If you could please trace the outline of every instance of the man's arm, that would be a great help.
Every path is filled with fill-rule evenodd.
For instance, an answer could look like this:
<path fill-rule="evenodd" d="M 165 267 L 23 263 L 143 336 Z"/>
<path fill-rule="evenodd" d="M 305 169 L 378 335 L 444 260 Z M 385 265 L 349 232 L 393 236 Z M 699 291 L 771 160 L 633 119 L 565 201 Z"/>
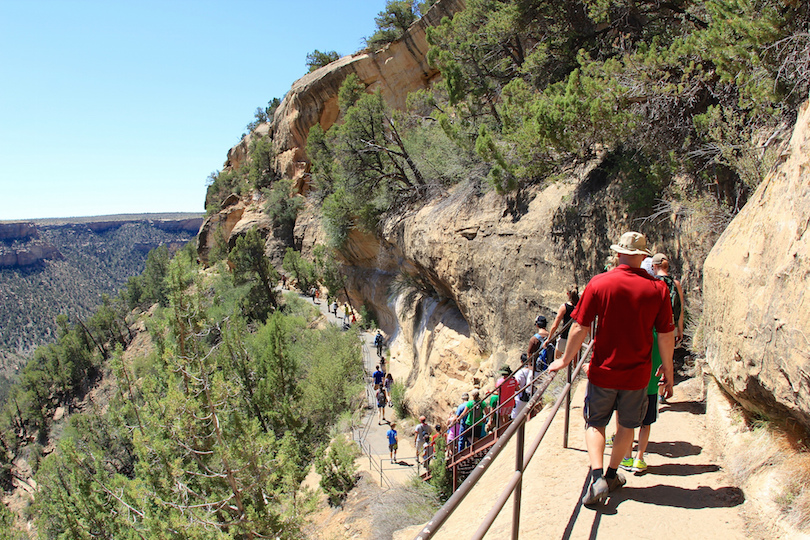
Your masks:
<path fill-rule="evenodd" d="M 570 329 L 564 355 L 550 364 L 547 371 L 556 371 L 565 367 L 575 358 L 581 347 L 587 337 L 590 330 L 588 326 L 583 326 L 574 320 Z M 670 352 L 670 364 L 672 355 Z"/>
<path fill-rule="evenodd" d="M 667 399 L 673 396 L 674 372 L 673 355 L 675 340 L 675 331 L 671 332 L 658 334 L 658 348 L 662 363 L 662 377 L 659 384 L 664 386 L 663 398 Z"/>

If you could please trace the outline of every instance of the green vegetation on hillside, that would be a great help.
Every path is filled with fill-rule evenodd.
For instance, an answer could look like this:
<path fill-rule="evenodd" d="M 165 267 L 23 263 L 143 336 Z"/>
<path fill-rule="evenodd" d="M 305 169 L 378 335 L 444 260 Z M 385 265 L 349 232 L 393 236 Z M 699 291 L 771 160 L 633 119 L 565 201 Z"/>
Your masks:
<path fill-rule="evenodd" d="M 40 238 L 55 246 L 63 256 L 65 260 L 53 260 L 29 267 L 0 269 L 0 289 L 4 298 L 0 305 L 0 358 L 0 374 L 8 377 L 30 357 L 37 346 L 55 341 L 58 333 L 56 318 L 61 313 L 68 314 L 73 325 L 77 319 L 89 317 L 94 308 L 101 303 L 103 295 L 115 296 L 130 276 L 135 276 L 143 271 L 149 249 L 160 244 L 175 245 L 187 242 L 195 236 L 192 232 L 167 232 L 146 221 L 131 221 L 134 216 L 126 216 L 126 221 L 103 232 L 96 232 L 81 226 L 71 226 L 79 220 L 47 226 L 38 222 Z M 107 216 L 103 221 L 122 221 L 112 216 Z M 0 387 L 0 402 L 3 395 Z"/>
<path fill-rule="evenodd" d="M 230 265 L 218 264 L 214 273 L 200 271 L 193 248 L 186 248 L 170 259 L 164 248 L 150 252 L 145 272 L 132 279 L 117 299 L 105 298 L 94 314 L 75 324 L 60 316 L 56 343 L 39 348 L 12 389 L 0 415 L 0 484 L 10 489 L 13 459 L 24 456 L 35 469 L 38 488 L 36 500 L 27 513 L 34 518 L 40 538 L 243 538 L 252 537 L 297 538 L 306 506 L 297 494 L 300 485 L 339 415 L 356 405 L 364 379 L 358 335 L 335 328 L 313 329 L 312 311 L 302 310 L 295 296 L 280 301 L 272 289 L 277 275 L 263 255 L 263 243 L 253 230 L 239 239 L 229 255 Z M 155 347 L 137 356 L 124 352 L 132 342 L 133 307 L 151 307 L 149 316 L 143 315 Z M 53 419 L 56 409 L 76 405 L 103 379 L 112 387 L 108 403 L 94 400 L 96 406 L 72 411 L 67 427 Z M 342 472 L 330 486 L 330 495 L 337 498 L 348 480 Z M 58 437 L 57 449 L 44 456 L 44 446 Z"/>
<path fill-rule="evenodd" d="M 306 65 L 310 73 L 339 59 L 339 54 L 335 51 L 322 52 L 316 49 L 314 51 L 308 54 L 306 58 Z"/>
<path fill-rule="evenodd" d="M 414 0 L 387 0 L 385 10 L 378 13 L 375 18 L 376 32 L 365 40 L 368 48 L 376 49 L 394 41 L 402 36 L 414 22 L 418 20 L 437 0 L 418 1 Z"/>
<path fill-rule="evenodd" d="M 322 213 L 333 244 L 340 247 L 353 227 L 373 232 L 381 216 L 404 202 L 431 195 L 421 187 L 488 178 L 490 187 L 511 197 L 527 186 L 553 181 L 572 166 L 604 155 L 600 174 L 609 182 L 618 182 L 631 215 L 642 219 L 677 201 L 684 212 L 701 216 L 708 201 L 715 209 L 708 214 L 735 214 L 775 163 L 778 149 L 810 87 L 810 60 L 806 58 L 810 4 L 785 0 L 688 0 L 671 3 L 597 0 L 504 0 L 467 0 L 465 9 L 428 30 L 429 62 L 441 71 L 442 79 L 433 89 L 410 95 L 408 111 L 387 111 L 378 94 L 358 95 L 357 82 L 348 77 L 341 91 L 341 117 L 326 133 L 316 125 L 310 131 L 307 149 L 316 194 L 323 202 Z M 389 2 L 377 22 L 380 35 L 393 36 L 412 20 L 397 16 L 413 9 L 410 2 Z M 689 179 L 676 188 L 673 178 Z M 435 171 L 425 165 L 442 164 Z M 464 163 L 460 174 L 455 164 Z"/>

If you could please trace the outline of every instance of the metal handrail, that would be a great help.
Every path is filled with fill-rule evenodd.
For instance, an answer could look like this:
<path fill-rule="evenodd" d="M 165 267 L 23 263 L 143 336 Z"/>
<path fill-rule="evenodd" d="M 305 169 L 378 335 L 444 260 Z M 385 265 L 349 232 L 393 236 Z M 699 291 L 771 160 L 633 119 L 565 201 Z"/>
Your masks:
<path fill-rule="evenodd" d="M 371 355 L 367 349 L 367 345 L 364 341 L 362 345 L 363 360 L 366 397 L 366 408 L 360 408 L 355 412 L 361 421 L 358 424 L 360 428 L 356 441 L 365 455 L 369 460 L 369 468 L 375 472 L 379 469 L 381 486 L 393 487 L 393 483 L 384 472 L 382 462 L 376 463 L 371 452 L 371 446 L 366 441 L 367 435 L 371 428 L 371 424 L 375 414 L 373 409 L 374 401 L 373 394 L 371 390 L 370 378 L 367 373 L 368 369 L 365 367 Z M 362 420 L 362 415 L 363 411 L 371 409 L 363 424 Z M 352 422 L 352 431 L 354 434 L 354 422 Z"/>
<path fill-rule="evenodd" d="M 475 441 L 475 434 L 477 426 L 483 423 L 485 425 L 488 420 L 492 415 L 497 414 L 496 419 L 500 416 L 500 412 L 507 402 L 516 400 L 523 391 L 533 387 L 545 371 L 543 371 L 522 387 L 516 390 L 514 396 L 505 401 L 499 400 L 498 407 L 459 433 L 453 438 L 446 443 L 449 450 L 451 463 L 456 454 L 461 452 L 457 450 L 458 441 L 467 435 L 471 437 L 471 446 Z M 546 345 L 540 347 L 528 357 L 526 363 L 522 364 L 521 368 L 527 365 L 534 367 L 535 363 L 541 352 L 547 348 L 549 344 L 564 333 L 574 323 L 572 318 L 546 339 Z M 478 401 L 482 403 L 494 394 L 500 390 L 496 387 Z M 567 425 L 564 443 L 564 447 L 567 447 Z M 513 376 L 519 369 L 514 371 L 509 376 Z M 566 417 L 567 419 L 568 410 L 566 410 Z M 461 420 L 456 420 L 459 425 Z M 457 486 L 453 485 L 454 491 Z"/>
<path fill-rule="evenodd" d="M 525 457 L 523 449 L 524 443 L 525 424 L 529 415 L 553 380 L 556 373 L 549 376 L 546 371 L 539 377 L 547 377 L 539 389 L 511 423 L 507 429 L 463 483 L 418 534 L 414 540 L 428 540 L 436 533 L 465 498 L 515 434 L 518 434 L 516 454 L 516 471 L 473 537 L 478 540 L 485 535 L 511 495 L 515 493 L 512 528 L 512 538 L 516 539 L 518 534 L 520 511 L 520 497 L 522 486 L 523 472 L 530 462 L 552 422 L 564 399 L 569 398 L 573 381 L 581 370 L 593 347 L 592 339 L 584 350 L 578 353 L 579 359 L 573 372 L 569 363 L 567 372 L 568 376 L 566 384 L 547 417 L 539 433 Z"/>

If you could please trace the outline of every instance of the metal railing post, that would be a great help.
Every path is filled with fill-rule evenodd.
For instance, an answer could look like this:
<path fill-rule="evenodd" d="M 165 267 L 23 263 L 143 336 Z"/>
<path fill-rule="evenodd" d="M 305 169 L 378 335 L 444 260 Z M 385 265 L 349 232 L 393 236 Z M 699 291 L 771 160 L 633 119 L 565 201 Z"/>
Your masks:
<path fill-rule="evenodd" d="M 563 448 L 568 449 L 570 417 L 571 397 L 571 391 L 569 390 L 566 394 L 566 400 L 564 418 Z M 566 380 L 568 385 L 571 385 L 572 379 L 573 366 L 579 362 L 581 352 L 577 354 L 576 362 L 572 362 L 568 364 L 567 369 Z"/>
<path fill-rule="evenodd" d="M 521 477 L 514 491 L 513 506 L 512 535 L 512 540 L 518 540 L 519 534 L 519 527 L 521 507 L 522 485 L 522 475 L 524 463 L 524 449 L 525 427 L 525 422 L 520 424 L 517 432 L 516 447 L 516 472 L 521 473 Z"/>

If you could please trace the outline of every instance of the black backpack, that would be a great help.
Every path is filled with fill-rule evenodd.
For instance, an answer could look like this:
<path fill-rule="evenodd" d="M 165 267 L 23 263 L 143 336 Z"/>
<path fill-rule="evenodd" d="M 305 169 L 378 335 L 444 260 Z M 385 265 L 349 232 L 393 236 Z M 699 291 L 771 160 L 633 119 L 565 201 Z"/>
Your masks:
<path fill-rule="evenodd" d="M 678 324 L 681 312 L 681 301 L 675 281 L 671 276 L 666 275 L 658 276 L 658 278 L 665 282 L 669 290 L 671 303 L 673 314 L 673 320 L 676 327 Z"/>

